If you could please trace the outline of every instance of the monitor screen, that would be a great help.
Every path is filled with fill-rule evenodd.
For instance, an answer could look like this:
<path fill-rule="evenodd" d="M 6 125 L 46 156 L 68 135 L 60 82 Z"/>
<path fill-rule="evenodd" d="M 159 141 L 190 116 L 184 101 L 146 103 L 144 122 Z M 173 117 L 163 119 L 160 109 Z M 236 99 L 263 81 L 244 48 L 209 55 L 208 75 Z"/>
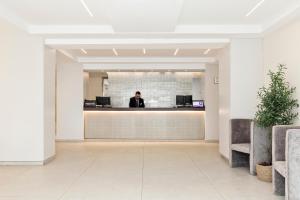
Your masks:
<path fill-rule="evenodd" d="M 194 100 L 193 103 L 193 107 L 198 108 L 204 108 L 204 101 L 202 100 Z"/>
<path fill-rule="evenodd" d="M 182 95 L 176 95 L 176 105 L 184 105 L 185 103 L 185 97 Z"/>
<path fill-rule="evenodd" d="M 185 96 L 185 105 L 192 105 L 193 104 L 192 95 L 189 95 Z"/>
<path fill-rule="evenodd" d="M 111 104 L 110 99 L 110 97 L 96 97 L 97 106 L 98 105 L 110 105 Z"/>

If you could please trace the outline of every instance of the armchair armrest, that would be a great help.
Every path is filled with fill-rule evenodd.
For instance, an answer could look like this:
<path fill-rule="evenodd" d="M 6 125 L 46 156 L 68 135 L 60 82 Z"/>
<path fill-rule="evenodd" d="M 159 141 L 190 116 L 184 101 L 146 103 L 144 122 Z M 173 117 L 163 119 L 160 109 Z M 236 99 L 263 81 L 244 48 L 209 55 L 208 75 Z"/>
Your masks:
<path fill-rule="evenodd" d="M 284 125 L 286 126 L 274 126 L 272 133 L 273 137 L 272 138 L 272 153 L 273 165 L 275 164 L 273 167 L 273 190 L 275 194 L 280 195 L 288 195 L 292 194 L 290 192 L 291 188 L 296 188 L 297 191 L 300 186 L 300 184 L 296 186 L 292 186 L 295 184 L 290 180 L 290 174 L 294 174 L 297 179 L 299 180 L 298 176 L 296 176 L 299 172 L 294 173 L 294 170 L 289 169 L 292 164 L 288 162 L 295 162 L 291 156 L 291 152 L 293 152 L 296 148 L 294 144 L 294 137 L 297 137 L 294 134 L 295 130 L 291 129 L 300 129 L 300 126 Z M 276 168 L 276 163 L 284 163 L 279 161 L 286 161 L 284 166 L 285 170 L 281 170 L 277 171 Z M 290 198 L 293 199 L 300 199 L 299 196 L 296 198 Z M 300 194 L 299 191 L 295 193 Z M 298 162 L 300 161 L 295 161 Z M 295 166 L 298 167 L 300 166 Z"/>
<path fill-rule="evenodd" d="M 287 130 L 292 129 L 300 129 L 300 126 L 284 125 L 280 125 L 278 126 L 273 126 L 272 133 L 272 150 L 273 162 L 278 161 L 286 161 L 285 152 L 286 146 L 285 148 L 286 142 L 286 138 Z"/>
<path fill-rule="evenodd" d="M 286 144 L 287 142 L 286 151 L 286 159 L 287 159 L 286 163 L 286 167 L 287 167 L 285 191 L 286 191 L 287 199 L 300 199 L 300 129 L 292 129 L 287 131 Z"/>

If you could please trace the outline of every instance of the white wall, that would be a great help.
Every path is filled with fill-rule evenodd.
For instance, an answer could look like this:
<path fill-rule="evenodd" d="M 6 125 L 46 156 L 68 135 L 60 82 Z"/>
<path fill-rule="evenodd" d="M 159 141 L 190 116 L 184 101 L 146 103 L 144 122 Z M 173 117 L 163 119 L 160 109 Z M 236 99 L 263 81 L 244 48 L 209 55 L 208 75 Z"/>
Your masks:
<path fill-rule="evenodd" d="M 230 101 L 231 99 L 231 118 L 249 118 L 253 119 L 255 115 L 257 103 L 257 93 L 259 89 L 263 86 L 263 58 L 262 39 L 234 39 L 231 41 L 230 54 L 230 78 L 231 82 L 230 86 L 231 96 Z"/>
<path fill-rule="evenodd" d="M 45 159 L 44 150 L 44 64 L 44 51 L 43 38 L 36 36 L 31 36 L 21 30 L 1 19 L 0 20 L 0 27 L 1 31 L 0 42 L 0 89 L 1 93 L 0 108 L 0 161 L 15 162 L 42 161 Z"/>
<path fill-rule="evenodd" d="M 89 90 L 89 72 L 85 72 L 83 73 L 84 79 L 84 99 L 89 99 L 88 88 Z"/>
<path fill-rule="evenodd" d="M 211 64 L 206 66 L 205 77 L 205 104 L 206 108 L 205 117 L 205 140 L 219 140 L 219 85 L 215 83 L 215 78 L 219 76 L 219 71 L 218 73 L 219 68 L 218 65 L 213 65 Z"/>
<path fill-rule="evenodd" d="M 268 78 L 267 74 L 270 69 L 274 70 L 279 63 L 286 64 L 287 68 L 287 81 L 293 86 L 297 87 L 296 93 L 296 97 L 300 102 L 300 77 L 299 79 L 300 71 L 300 58 L 299 54 L 300 50 L 300 19 L 298 19 L 268 35 L 264 39 L 264 72 L 265 82 L 268 82 Z M 294 123 L 300 125 L 300 118 Z"/>
<path fill-rule="evenodd" d="M 51 158 L 55 153 L 55 142 L 56 122 L 56 117 L 55 119 L 56 111 L 56 50 L 52 49 L 46 47 L 44 50 L 44 155 L 45 159 Z"/>
<path fill-rule="evenodd" d="M 226 157 L 230 156 L 229 155 L 229 140 L 230 128 L 229 124 L 230 118 L 230 46 L 228 46 L 223 49 L 221 49 L 218 56 L 219 64 L 219 150 L 222 155 Z"/>
<path fill-rule="evenodd" d="M 95 100 L 96 98 L 96 96 L 103 96 L 103 90 L 102 86 L 103 76 L 105 76 L 107 75 L 101 72 L 90 72 L 88 78 L 87 96 L 87 99 L 91 100 Z"/>
<path fill-rule="evenodd" d="M 230 127 L 230 119 L 237 118 L 246 118 L 253 119 L 255 115 L 257 103 L 257 94 L 258 90 L 263 84 L 263 79 L 262 40 L 260 39 L 232 39 L 230 46 L 224 49 L 219 52 L 219 60 L 220 64 L 219 68 L 220 84 L 219 91 L 220 89 L 220 111 L 219 127 L 220 131 L 220 153 L 229 159 Z"/>
<path fill-rule="evenodd" d="M 84 85 L 84 78 L 83 69 L 81 65 L 68 58 L 61 53 L 57 53 L 57 132 L 56 139 L 61 140 L 84 140 L 84 128 L 83 107 L 83 103 L 84 93 L 83 89 Z"/>

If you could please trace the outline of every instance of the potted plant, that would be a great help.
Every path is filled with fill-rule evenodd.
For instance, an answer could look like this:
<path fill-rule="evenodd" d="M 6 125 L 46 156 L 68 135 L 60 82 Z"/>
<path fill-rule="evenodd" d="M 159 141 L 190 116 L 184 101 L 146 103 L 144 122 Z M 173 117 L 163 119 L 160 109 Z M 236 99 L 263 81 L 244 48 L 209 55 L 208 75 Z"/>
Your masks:
<path fill-rule="evenodd" d="M 286 68 L 285 65 L 280 64 L 277 68 L 277 71 L 269 71 L 268 75 L 270 79 L 270 82 L 267 87 L 261 87 L 258 93 L 259 100 L 258 109 L 255 116 L 255 121 L 258 126 L 262 128 L 270 130 L 268 134 L 269 134 L 269 141 L 273 140 L 272 139 L 272 131 L 271 127 L 275 125 L 291 125 L 298 116 L 297 109 L 295 109 L 299 107 L 298 100 L 294 98 L 294 94 L 297 88 L 290 86 L 286 80 L 286 76 L 285 72 Z M 260 180 L 272 182 L 272 146 L 271 141 L 265 148 L 265 150 L 269 155 L 269 159 L 262 163 L 256 165 L 256 169 L 257 175 Z"/>

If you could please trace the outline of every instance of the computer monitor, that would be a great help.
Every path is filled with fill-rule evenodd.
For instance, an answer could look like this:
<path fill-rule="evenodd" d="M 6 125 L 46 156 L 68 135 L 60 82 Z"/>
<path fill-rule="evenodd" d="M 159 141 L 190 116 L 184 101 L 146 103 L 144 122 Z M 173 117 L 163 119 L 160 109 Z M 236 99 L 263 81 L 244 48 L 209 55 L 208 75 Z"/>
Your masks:
<path fill-rule="evenodd" d="M 185 97 L 182 95 L 176 95 L 176 104 L 177 106 L 181 106 L 185 105 Z"/>
<path fill-rule="evenodd" d="M 111 105 L 110 97 L 96 97 L 96 101 L 97 105 L 106 106 L 107 105 Z"/>
<path fill-rule="evenodd" d="M 186 95 L 185 98 L 185 105 L 188 106 L 192 106 L 193 102 L 193 100 L 192 95 Z"/>
<path fill-rule="evenodd" d="M 193 100 L 193 107 L 196 108 L 204 108 L 205 107 L 204 102 L 203 100 Z"/>

